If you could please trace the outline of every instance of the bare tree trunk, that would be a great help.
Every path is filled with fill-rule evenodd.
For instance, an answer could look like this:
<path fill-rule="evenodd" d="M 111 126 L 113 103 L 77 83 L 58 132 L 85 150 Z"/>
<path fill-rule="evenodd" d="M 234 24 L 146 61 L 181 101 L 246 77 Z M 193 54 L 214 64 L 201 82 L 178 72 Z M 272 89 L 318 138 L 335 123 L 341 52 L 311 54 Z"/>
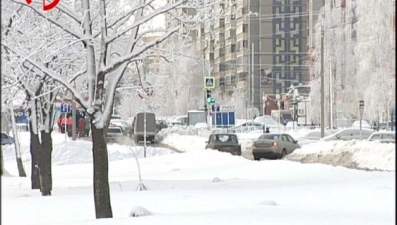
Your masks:
<path fill-rule="evenodd" d="M 19 176 L 20 177 L 26 177 L 26 173 L 24 169 L 23 164 L 21 157 L 20 144 L 20 142 L 16 125 L 15 117 L 13 108 L 10 106 L 11 119 L 12 125 L 12 131 L 14 138 L 14 143 L 16 158 L 17 165 Z"/>
<path fill-rule="evenodd" d="M 47 133 L 43 130 L 41 133 L 41 151 L 39 155 L 40 156 L 38 160 L 39 168 L 40 185 L 40 189 L 42 196 L 51 196 L 52 186 L 52 170 L 51 166 L 52 162 L 51 158 L 53 149 L 51 133 Z"/>
<path fill-rule="evenodd" d="M 40 149 L 41 147 L 39 139 L 38 134 L 35 134 L 32 128 L 32 123 L 30 120 L 30 134 L 31 138 L 30 143 L 31 163 L 31 188 L 34 189 L 40 189 L 40 180 L 37 159 L 39 158 L 38 154 L 40 153 Z"/>
<path fill-rule="evenodd" d="M 94 175 L 93 179 L 94 185 L 94 197 L 96 217 L 97 219 L 102 218 L 113 218 L 110 198 L 110 194 L 108 174 L 108 156 L 106 138 L 106 132 L 103 128 L 99 129 L 91 122 L 92 137 L 93 147 L 93 167 Z M 91 117 L 91 121 L 95 121 L 95 118 Z"/>
<path fill-rule="evenodd" d="M 2 148 L 0 148 L 0 164 L 1 162 L 0 169 L 0 174 L 2 177 L 4 170 L 4 161 L 3 157 Z"/>

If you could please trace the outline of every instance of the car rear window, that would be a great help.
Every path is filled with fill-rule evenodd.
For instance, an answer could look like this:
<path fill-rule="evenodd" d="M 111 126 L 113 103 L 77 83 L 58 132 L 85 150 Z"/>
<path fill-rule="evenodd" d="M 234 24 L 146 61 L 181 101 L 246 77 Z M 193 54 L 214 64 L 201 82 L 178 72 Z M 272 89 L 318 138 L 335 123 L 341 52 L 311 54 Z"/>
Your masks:
<path fill-rule="evenodd" d="M 260 139 L 271 140 L 276 140 L 280 139 L 280 135 L 276 134 L 271 134 L 267 135 L 262 135 Z"/>
<path fill-rule="evenodd" d="M 117 128 L 108 128 L 108 133 L 122 133 L 121 129 Z"/>
<path fill-rule="evenodd" d="M 213 135 L 213 140 L 214 142 L 227 143 L 238 143 L 238 140 L 236 135 L 219 134 L 215 135 Z"/>

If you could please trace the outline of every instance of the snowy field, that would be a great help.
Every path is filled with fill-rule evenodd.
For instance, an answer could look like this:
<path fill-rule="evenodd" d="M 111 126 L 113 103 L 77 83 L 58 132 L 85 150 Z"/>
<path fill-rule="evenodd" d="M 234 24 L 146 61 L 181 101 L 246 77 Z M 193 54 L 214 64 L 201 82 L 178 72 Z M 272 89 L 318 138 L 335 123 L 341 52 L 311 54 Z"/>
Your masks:
<path fill-rule="evenodd" d="M 3 148 L 5 164 L 5 168 L 11 175 L 2 177 L 2 223 L 8 225 L 20 224 L 25 225 L 100 225 L 104 224 L 121 225 L 134 224 L 138 225 L 155 224 L 171 225 L 200 224 L 228 225 L 233 224 L 311 225 L 326 224 L 351 225 L 372 225 L 395 224 L 395 172 L 357 170 L 320 164 L 307 164 L 286 160 L 273 160 L 253 161 L 237 156 L 204 149 L 201 141 L 207 139 L 191 135 L 166 135 L 170 143 L 171 137 L 176 139 L 185 152 L 180 154 L 162 148 L 148 148 L 148 158 L 142 158 L 142 149 L 138 148 L 138 155 L 144 184 L 151 190 L 138 192 L 138 175 L 136 163 L 132 152 L 127 146 L 109 145 L 110 165 L 111 198 L 114 218 L 95 220 L 92 181 L 91 147 L 90 142 L 68 140 L 65 145 L 63 135 L 54 132 L 53 196 L 43 198 L 37 190 L 30 190 L 30 179 L 16 177 L 17 173 L 14 153 L 11 147 Z M 29 139 L 25 132 L 21 135 L 24 164 L 26 172 L 30 175 Z M 314 145 L 310 144 L 298 151 L 298 155 L 318 153 Z M 359 154 L 367 152 L 367 161 L 370 156 L 371 146 Z M 131 211 L 137 214 L 141 213 L 142 217 L 129 217 Z M 329 152 L 323 143 L 323 154 Z M 395 161 L 395 155 L 384 155 Z M 351 146 L 359 147 L 358 143 L 350 143 Z"/>

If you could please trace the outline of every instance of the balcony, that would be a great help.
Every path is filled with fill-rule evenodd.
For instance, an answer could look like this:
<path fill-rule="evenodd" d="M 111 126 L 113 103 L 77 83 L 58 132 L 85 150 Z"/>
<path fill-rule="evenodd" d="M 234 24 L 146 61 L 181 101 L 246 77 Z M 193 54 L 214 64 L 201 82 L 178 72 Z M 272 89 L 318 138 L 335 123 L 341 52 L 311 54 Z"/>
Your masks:
<path fill-rule="evenodd" d="M 236 20 L 232 20 L 234 21 L 230 21 L 230 22 L 225 24 L 225 29 L 228 30 L 234 28 L 235 28 L 237 23 L 236 24 Z"/>
<path fill-rule="evenodd" d="M 236 44 L 236 39 L 234 36 L 233 38 L 229 38 L 225 40 L 225 45 L 228 46 L 233 45 L 231 44 Z"/>
<path fill-rule="evenodd" d="M 237 58 L 237 56 L 236 52 L 233 52 L 225 54 L 225 61 L 234 60 L 238 59 Z"/>
<path fill-rule="evenodd" d="M 225 28 L 225 20 L 226 19 L 222 18 L 220 19 L 216 22 L 215 23 L 214 27 L 215 29 L 220 28 Z"/>
<path fill-rule="evenodd" d="M 239 65 L 235 68 L 237 68 L 236 71 L 238 73 L 245 73 L 243 72 L 248 73 L 249 68 L 248 67 L 247 65 Z"/>
<path fill-rule="evenodd" d="M 241 80 L 241 79 L 237 81 L 237 89 L 246 89 L 249 85 L 248 81 L 246 80 Z"/>
<path fill-rule="evenodd" d="M 249 39 L 249 37 L 248 33 L 237 33 L 236 36 L 236 41 L 247 40 Z"/>
<path fill-rule="evenodd" d="M 236 52 L 236 56 L 237 58 L 245 56 L 248 56 L 250 52 L 248 49 L 249 48 L 242 48 L 244 49 L 240 49 L 240 50 Z"/>

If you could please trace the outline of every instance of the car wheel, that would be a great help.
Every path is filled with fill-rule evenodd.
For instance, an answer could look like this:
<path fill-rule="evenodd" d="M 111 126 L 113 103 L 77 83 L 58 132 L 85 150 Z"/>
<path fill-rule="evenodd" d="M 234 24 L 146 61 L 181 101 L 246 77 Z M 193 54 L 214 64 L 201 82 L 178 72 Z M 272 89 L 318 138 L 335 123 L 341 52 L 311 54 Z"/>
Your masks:
<path fill-rule="evenodd" d="M 284 148 L 282 151 L 281 158 L 284 158 L 287 154 L 286 150 Z"/>
<path fill-rule="evenodd" d="M 255 161 L 259 161 L 260 159 L 260 157 L 254 155 L 254 159 Z"/>

